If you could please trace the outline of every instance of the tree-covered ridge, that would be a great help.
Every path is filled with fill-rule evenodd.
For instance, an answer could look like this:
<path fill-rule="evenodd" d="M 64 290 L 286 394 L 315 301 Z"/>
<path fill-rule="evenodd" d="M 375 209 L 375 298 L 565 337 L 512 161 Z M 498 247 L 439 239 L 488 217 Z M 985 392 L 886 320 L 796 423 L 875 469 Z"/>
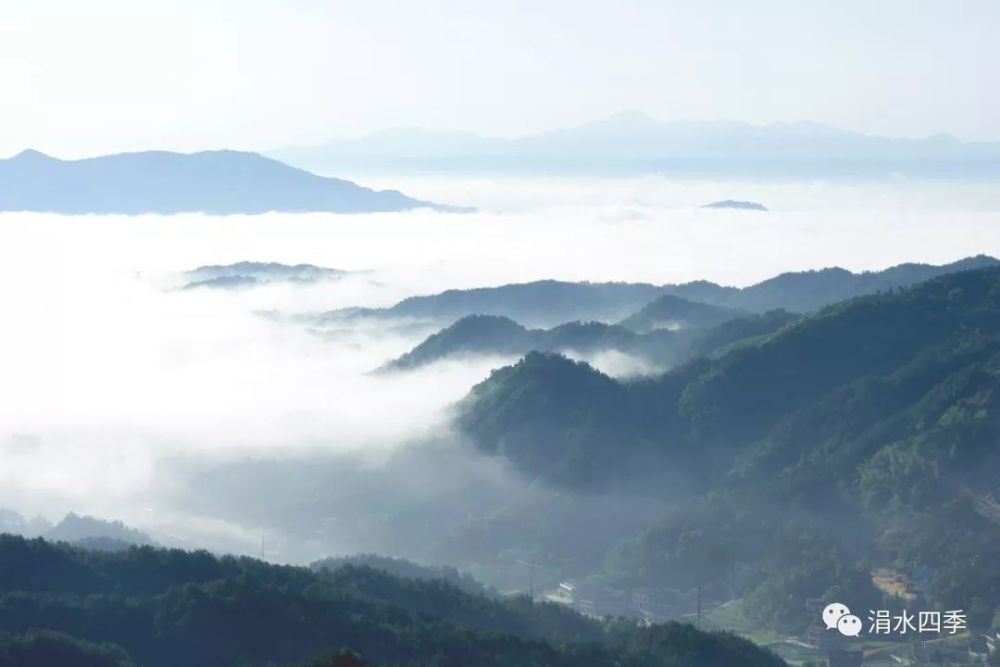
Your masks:
<path fill-rule="evenodd" d="M 453 566 L 433 566 L 423 565 L 404 559 L 369 553 L 325 558 L 311 563 L 310 568 L 316 571 L 332 571 L 347 566 L 369 567 L 403 579 L 436 581 L 442 580 L 467 593 L 475 595 L 485 594 L 489 591 L 472 576 L 461 572 Z"/>
<path fill-rule="evenodd" d="M 798 411 L 806 409 L 836 389 L 862 378 L 889 375 L 932 348 L 1000 333 L 1000 270 L 990 269 L 949 275 L 907 290 L 864 297 L 832 306 L 747 345 L 740 345 L 715 358 L 695 360 L 652 380 L 616 382 L 583 364 L 575 364 L 551 355 L 530 355 L 517 365 L 499 370 L 475 388 L 460 406 L 459 423 L 488 451 L 497 450 L 501 438 L 508 446 L 528 447 L 527 441 L 545 442 L 548 452 L 559 451 L 567 441 L 588 437 L 594 429 L 607 429 L 619 453 L 648 438 L 655 440 L 654 449 L 665 454 L 695 440 L 731 449 L 738 443 L 752 442 Z"/>
<path fill-rule="evenodd" d="M 489 315 L 471 315 L 462 318 L 426 339 L 411 350 L 386 364 L 383 370 L 410 370 L 449 357 L 470 354 L 521 355 L 526 346 L 530 346 L 528 330 L 508 317 Z"/>
<path fill-rule="evenodd" d="M 855 273 L 839 268 L 786 273 L 744 288 L 725 286 L 704 280 L 675 284 L 569 282 L 553 280 L 468 289 L 452 289 L 437 294 L 409 297 L 388 308 L 348 308 L 307 316 L 310 321 L 319 324 L 357 317 L 423 320 L 445 325 L 471 315 L 489 315 L 505 317 L 530 327 L 552 327 L 572 321 L 620 322 L 663 295 L 671 295 L 694 302 L 754 313 L 782 309 L 798 313 L 811 312 L 839 301 L 916 284 L 944 274 L 999 265 L 1000 260 L 981 255 L 942 265 L 903 264 L 880 271 Z"/>
<path fill-rule="evenodd" d="M 153 541 L 150 537 L 141 531 L 125 526 L 121 521 L 107 521 L 89 516 L 81 516 L 70 511 L 61 521 L 45 532 L 42 536 L 52 541 L 78 542 L 98 537 L 109 539 L 123 544 L 152 545 Z"/>
<path fill-rule="evenodd" d="M 717 355 L 734 345 L 747 343 L 771 334 L 798 320 L 802 316 L 780 309 L 776 309 L 767 312 L 740 317 L 723 322 L 701 333 L 692 343 L 690 354 L 695 357 Z"/>
<path fill-rule="evenodd" d="M 640 333 L 644 333 L 660 329 L 676 329 L 709 328 L 737 318 L 746 314 L 730 308 L 694 301 L 672 294 L 664 294 L 620 322 L 621 326 Z"/>
<path fill-rule="evenodd" d="M 347 271 L 308 264 L 289 265 L 273 262 L 240 261 L 229 265 L 210 265 L 200 266 L 183 274 L 184 283 L 181 289 L 194 289 L 210 287 L 220 288 L 249 286 L 283 282 L 297 284 L 310 284 L 325 280 L 332 280 L 348 275 Z"/>
<path fill-rule="evenodd" d="M 531 352 L 515 365 L 493 371 L 488 379 L 475 386 L 468 397 L 457 405 L 456 423 L 482 451 L 505 457 L 517 468 L 532 476 L 576 489 L 600 489 L 611 483 L 610 477 L 628 480 L 639 471 L 628 465 L 627 452 L 636 449 L 645 434 L 628 418 L 634 411 L 632 385 L 617 382 L 582 362 L 574 362 L 559 355 Z"/>
<path fill-rule="evenodd" d="M 100 644 L 79 640 L 64 633 L 37 629 L 32 629 L 20 634 L 0 633 L 0 667 L 134 667 L 135 663 L 130 659 L 125 651 L 116 645 Z"/>
<path fill-rule="evenodd" d="M 630 488 L 641 478 L 620 471 L 642 469 L 660 482 L 659 491 L 676 499 L 679 486 L 687 492 L 682 508 L 611 554 L 604 576 L 633 584 L 687 585 L 706 577 L 735 580 L 750 610 L 789 629 L 805 622 L 801 609 L 806 597 L 879 599 L 866 574 L 873 563 L 934 573 L 922 593 L 944 608 L 999 608 L 1000 599 L 1000 504 L 996 502 L 1000 435 L 1000 268 L 954 273 L 912 287 L 846 301 L 781 327 L 774 333 L 733 346 L 710 358 L 692 361 L 656 379 L 619 383 L 587 367 L 551 356 L 532 355 L 513 367 L 498 370 L 460 405 L 458 423 L 484 451 L 506 455 L 525 472 L 582 488 Z"/>
<path fill-rule="evenodd" d="M 955 273 L 909 289 L 865 297 L 831 306 L 812 317 L 806 318 L 753 346 L 742 347 L 712 361 L 711 366 L 686 388 L 679 408 L 693 430 L 732 439 L 746 440 L 758 436 L 786 415 L 804 407 L 838 387 L 862 377 L 887 375 L 934 346 L 948 342 L 953 345 L 976 334 L 994 335 L 1000 332 L 1000 269 Z"/>
<path fill-rule="evenodd" d="M 548 329 L 528 329 L 506 317 L 486 315 L 471 315 L 463 318 L 429 337 L 410 351 L 386 364 L 382 370 L 409 370 L 448 358 L 469 355 L 521 356 L 532 351 L 586 353 L 613 350 L 631 354 L 651 363 L 668 364 L 680 357 L 692 338 L 686 333 L 663 331 L 640 334 L 622 326 L 593 322 L 571 322 Z"/>
<path fill-rule="evenodd" d="M 998 260 L 988 256 L 980 255 L 941 265 L 913 263 L 900 264 L 883 270 L 854 273 L 838 267 L 785 273 L 741 289 L 706 293 L 702 287 L 695 295 L 687 295 L 688 285 L 679 285 L 671 292 L 693 299 L 754 312 L 764 312 L 778 308 L 801 313 L 815 311 L 830 304 L 857 297 L 909 286 L 940 276 L 957 272 L 998 266 Z"/>
<path fill-rule="evenodd" d="M 490 315 L 508 318 L 530 327 L 551 327 L 571 321 L 617 321 L 627 316 L 665 292 L 662 287 L 646 283 L 600 283 L 542 280 L 528 283 L 469 289 L 452 289 L 433 295 L 409 297 L 389 308 L 373 309 L 350 309 L 334 311 L 320 315 L 320 320 L 354 317 L 402 318 L 452 322 L 469 315 Z"/>
<path fill-rule="evenodd" d="M 0 508 L 0 533 L 8 533 L 29 537 L 42 537 L 51 541 L 67 542 L 90 549 L 105 550 L 118 550 L 125 549 L 132 545 L 153 545 L 154 542 L 149 535 L 128 526 L 119 521 L 109 521 L 90 516 L 70 512 L 55 525 L 38 515 L 30 520 L 9 509 Z"/>
<path fill-rule="evenodd" d="M 741 314 L 737 311 L 693 302 L 666 294 L 617 325 L 594 322 L 571 322 L 546 329 L 529 329 L 506 317 L 486 315 L 470 315 L 431 335 L 411 350 L 381 367 L 380 371 L 411 370 L 443 359 L 471 355 L 522 356 L 530 352 L 594 353 L 604 351 L 616 351 L 631 355 L 662 369 L 696 356 L 706 356 L 742 341 L 767 335 L 798 319 L 797 315 L 780 310 L 759 314 Z M 678 328 L 658 327 L 668 322 L 675 324 Z"/>
<path fill-rule="evenodd" d="M 370 567 L 350 565 L 318 571 L 263 563 L 254 559 L 212 556 L 206 553 L 139 547 L 113 554 L 84 551 L 67 545 L 0 535 L 0 664 L 33 664 L 9 661 L 25 656 L 69 655 L 81 665 L 259 665 L 304 663 L 318 656 L 353 651 L 368 665 L 474 665 L 730 667 L 785 664 L 772 655 L 728 634 L 706 634 L 675 624 L 643 630 L 628 622 L 595 622 L 557 605 L 533 603 L 526 598 L 499 599 L 466 593 L 443 580 L 399 578 Z"/>

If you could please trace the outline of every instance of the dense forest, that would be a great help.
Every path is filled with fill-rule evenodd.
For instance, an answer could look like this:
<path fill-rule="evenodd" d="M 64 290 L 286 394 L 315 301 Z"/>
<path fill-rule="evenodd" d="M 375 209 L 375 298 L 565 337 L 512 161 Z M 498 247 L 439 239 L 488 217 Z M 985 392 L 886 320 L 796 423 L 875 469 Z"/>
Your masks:
<path fill-rule="evenodd" d="M 273 565 L 249 558 L 215 557 L 207 553 L 139 547 L 113 553 L 89 551 L 69 545 L 0 535 L 0 666 L 40 666 L 206 665 L 380 665 L 592 667 L 778 667 L 783 661 L 746 641 L 727 634 L 702 632 L 678 623 L 639 628 L 632 620 L 590 620 L 561 606 L 518 597 L 501 598 L 461 590 L 447 580 L 396 576 L 369 566 L 341 563 L 311 569 Z"/>
<path fill-rule="evenodd" d="M 585 364 L 546 354 L 531 354 L 514 366 L 497 370 L 458 406 L 458 424 L 483 452 L 505 457 L 526 475 L 580 492 L 643 494 L 666 501 L 670 508 L 659 521 L 609 552 L 600 576 L 619 584 L 680 586 L 720 579 L 733 583 L 758 621 L 783 630 L 800 631 L 809 620 L 803 611 L 806 598 L 851 599 L 858 605 L 884 603 L 869 574 L 876 564 L 933 573 L 924 594 L 943 608 L 973 609 L 975 620 L 986 626 L 1000 603 L 1000 513 L 994 499 L 1000 439 L 1000 270 L 993 268 L 949 274 L 905 289 L 899 288 L 842 302 L 800 319 L 784 318 L 778 330 L 725 345 L 657 377 L 623 382 L 606 377 Z"/>
<path fill-rule="evenodd" d="M 384 530 L 423 545 L 422 561 L 466 566 L 539 559 L 552 586 L 566 578 L 620 590 L 702 591 L 709 607 L 733 600 L 751 625 L 797 636 L 814 620 L 806 611 L 808 600 L 847 601 L 858 608 L 896 608 L 908 602 L 876 587 L 871 572 L 882 567 L 907 575 L 924 608 L 966 609 L 972 626 L 983 629 L 1000 620 L 1000 489 L 995 481 L 1000 425 L 1000 268 L 983 268 L 842 301 L 807 314 L 776 310 L 748 314 L 714 307 L 684 335 L 661 328 L 642 334 L 621 325 L 571 323 L 537 330 L 495 315 L 466 317 L 419 346 L 406 359 L 417 365 L 471 350 L 525 355 L 518 363 L 494 371 L 453 408 L 462 449 L 415 447 L 398 452 L 394 469 L 421 480 L 428 464 L 457 486 L 433 503 L 355 500 L 356 520 L 371 535 L 372 516 Z M 677 622 L 641 629 L 634 621 L 587 618 L 563 606 L 499 594 L 450 565 L 426 566 L 375 554 L 324 559 L 307 569 L 270 565 L 251 559 L 157 549 L 146 534 L 72 514 L 56 527 L 30 524 L 10 515 L 2 525 L 46 540 L 0 540 L 0 667 L 6 664 L 157 665 L 506 665 L 728 666 L 782 664 L 776 657 L 728 634 L 705 634 Z M 342 510 L 362 485 L 390 486 L 395 473 L 366 470 L 363 481 L 344 460 L 321 465 L 244 463 L 252 489 L 286 480 L 288 525 L 308 527 L 317 515 Z M 683 359 L 667 371 L 620 381 L 549 350 L 564 345 L 631 346 L 654 337 Z M 222 492 L 242 483 L 232 467 L 201 479 L 200 486 Z M 513 471 L 518 483 L 493 485 L 483 459 Z M 248 498 L 245 509 L 255 515 L 281 510 Z M 308 488 L 311 515 L 292 491 Z M 603 286 L 600 297 L 622 290 L 633 298 L 632 288 Z M 86 537 L 98 527 L 104 541 Z"/>

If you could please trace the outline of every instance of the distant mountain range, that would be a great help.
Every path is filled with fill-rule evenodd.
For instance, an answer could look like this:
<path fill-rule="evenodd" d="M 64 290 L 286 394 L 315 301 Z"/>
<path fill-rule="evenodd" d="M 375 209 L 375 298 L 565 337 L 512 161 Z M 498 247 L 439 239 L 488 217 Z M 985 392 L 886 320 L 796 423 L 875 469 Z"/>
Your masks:
<path fill-rule="evenodd" d="M 492 315 L 506 317 L 529 327 L 550 327 L 573 321 L 617 321 L 628 316 L 663 293 L 663 287 L 640 283 L 575 283 L 550 280 L 528 283 L 462 290 L 448 290 L 437 295 L 409 297 L 389 308 L 349 308 L 326 312 L 311 317 L 312 322 L 319 325 L 334 323 L 345 318 L 387 318 L 421 320 L 448 324 L 468 315 Z"/>
<path fill-rule="evenodd" d="M 882 270 L 856 273 L 837 267 L 811 271 L 785 273 L 742 289 L 711 287 L 711 284 L 693 283 L 678 286 L 673 292 L 689 298 L 754 312 L 764 312 L 778 308 L 796 312 L 810 312 L 836 302 L 872 293 L 906 287 L 949 273 L 998 266 L 1000 260 L 983 254 L 940 265 L 905 263 Z"/>
<path fill-rule="evenodd" d="M 662 285 L 643 283 L 578 283 L 549 280 L 500 286 L 447 291 L 433 295 L 410 297 L 388 308 L 347 308 L 302 317 L 309 325 L 324 326 L 355 318 L 414 320 L 445 326 L 470 315 L 490 315 L 508 318 L 527 327 L 553 327 L 569 322 L 621 322 L 665 295 L 672 295 L 697 304 L 683 306 L 688 310 L 681 315 L 682 302 L 665 300 L 661 305 L 667 310 L 647 312 L 649 326 L 664 319 L 697 317 L 716 318 L 713 325 L 739 315 L 705 307 L 712 306 L 752 313 L 763 313 L 778 309 L 799 313 L 814 311 L 831 303 L 867 294 L 909 286 L 943 274 L 998 265 L 1000 260 L 986 256 L 975 256 L 940 266 L 914 263 L 903 264 L 880 271 L 856 273 L 840 268 L 785 273 L 745 288 L 723 286 L 707 281 Z"/>
<path fill-rule="evenodd" d="M 247 287 L 262 284 L 285 282 L 290 283 L 306 284 L 335 279 L 348 275 L 346 271 L 307 264 L 288 265 L 272 262 L 268 263 L 245 261 L 227 265 L 207 265 L 185 272 L 183 289 Z"/>
<path fill-rule="evenodd" d="M 754 202 L 730 200 L 721 200 L 704 205 L 700 208 L 717 209 L 732 209 L 741 210 L 768 211 L 767 207 L 759 203 Z"/>
<path fill-rule="evenodd" d="M 143 532 L 127 526 L 119 521 L 109 521 L 85 515 L 80 515 L 70 512 L 63 519 L 44 534 L 44 538 L 55 541 L 63 541 L 77 543 L 81 542 L 88 543 L 92 540 L 103 539 L 110 540 L 116 543 L 131 545 L 150 545 L 154 544 L 153 540 Z"/>
<path fill-rule="evenodd" d="M 445 211 L 468 211 L 411 198 L 393 190 L 375 191 L 345 180 L 322 177 L 254 153 L 231 151 L 211 151 L 188 154 L 154 151 L 121 154 L 69 161 L 60 160 L 32 150 L 27 150 L 11 158 L 0 160 L 0 211 L 27 211 L 69 214 L 169 214 L 191 212 L 214 214 L 254 214 L 268 212 L 312 212 L 357 213 L 400 211 L 423 208 Z"/>
<path fill-rule="evenodd" d="M 119 521 L 110 521 L 86 515 L 81 515 L 71 512 L 54 525 L 41 517 L 28 520 L 12 510 L 0 508 L 0 533 L 9 533 L 33 538 L 42 537 L 48 540 L 66 542 L 89 549 L 103 551 L 117 551 L 132 545 L 151 545 L 155 542 L 143 532 L 127 526 Z"/>
<path fill-rule="evenodd" d="M 592 123 L 516 138 L 495 138 L 464 132 L 402 128 L 378 132 L 359 139 L 336 139 L 317 145 L 282 148 L 268 153 L 289 163 L 324 172 L 342 168 L 382 170 L 499 171 L 609 173 L 636 173 L 659 172 L 710 176 L 799 177 L 873 177 L 897 174 L 949 177 L 979 177 L 1000 175 L 1000 142 L 967 143 L 945 134 L 919 139 L 890 139 L 806 122 L 760 126 L 738 122 L 660 122 L 638 111 L 626 111 Z"/>
<path fill-rule="evenodd" d="M 576 356 L 611 351 L 627 354 L 657 369 L 663 369 L 699 356 L 709 356 L 773 333 L 801 318 L 795 311 L 808 312 L 834 302 L 886 290 L 906 287 L 924 279 L 964 269 L 997 266 L 997 260 L 978 256 L 939 267 L 912 264 L 902 265 L 879 272 L 855 274 L 839 269 L 786 274 L 740 290 L 700 282 L 656 288 L 645 284 L 581 284 L 546 281 L 481 290 L 453 291 L 434 296 L 409 299 L 388 309 L 336 311 L 313 319 L 313 324 L 328 324 L 344 317 L 408 318 L 423 319 L 425 325 L 442 322 L 467 309 L 480 312 L 466 314 L 432 334 L 408 352 L 378 368 L 377 372 L 407 371 L 450 358 L 473 356 L 521 357 L 531 352 L 555 352 Z M 662 292 L 616 324 L 571 317 L 578 314 L 611 313 L 638 298 L 651 295 L 651 288 Z M 548 328 L 528 328 L 513 320 L 511 313 L 537 320 L 544 311 L 549 319 L 570 318 Z M 683 292 L 702 297 L 704 302 L 682 297 L 671 292 Z M 732 305 L 717 305 L 712 299 Z"/>

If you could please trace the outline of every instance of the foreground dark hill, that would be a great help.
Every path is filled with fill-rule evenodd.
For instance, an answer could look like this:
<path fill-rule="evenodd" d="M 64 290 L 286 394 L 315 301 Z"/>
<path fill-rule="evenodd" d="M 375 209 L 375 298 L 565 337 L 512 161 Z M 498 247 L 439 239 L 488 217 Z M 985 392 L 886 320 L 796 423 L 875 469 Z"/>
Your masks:
<path fill-rule="evenodd" d="M 70 214 L 170 214 L 188 212 L 216 214 L 254 214 L 272 211 L 353 213 L 399 211 L 421 208 L 459 210 L 410 198 L 396 191 L 375 191 L 344 180 L 319 176 L 254 153 L 231 151 L 212 151 L 188 154 L 154 151 L 120 154 L 79 160 L 65 161 L 29 150 L 0 162 L 0 211 L 28 211 Z"/>
<path fill-rule="evenodd" d="M 532 354 L 514 366 L 496 371 L 458 406 L 458 425 L 484 451 L 505 457 L 526 474 L 577 489 L 645 490 L 685 503 L 677 512 L 616 551 L 608 561 L 606 576 L 634 583 L 681 586 L 752 570 L 739 590 L 757 622 L 800 632 L 808 621 L 798 611 L 809 597 L 851 597 L 859 604 L 879 604 L 868 574 L 872 564 L 933 572 L 921 592 L 942 608 L 975 608 L 979 618 L 1000 608 L 1000 485 L 1000 267 L 949 274 L 912 287 L 841 302 L 711 358 L 695 360 L 656 379 L 621 383 L 587 367 L 552 355 Z"/>
<path fill-rule="evenodd" d="M 365 664 L 506 667 L 780 667 L 782 660 L 732 635 L 702 633 L 687 625 L 669 624 L 640 630 L 634 623 L 599 623 L 552 604 L 536 604 L 523 597 L 500 599 L 466 593 L 444 581 L 397 577 L 379 570 L 351 565 L 319 570 L 271 565 L 247 558 L 216 558 L 204 552 L 169 551 L 145 547 L 112 554 L 91 552 L 37 540 L 0 535 L 0 664 L 49 664 L 54 655 L 65 665 L 232 666 L 319 664 L 318 657 L 350 650 Z"/>
<path fill-rule="evenodd" d="M 429 321 L 445 326 L 468 315 L 491 315 L 505 317 L 530 327 L 551 327 L 571 321 L 621 322 L 664 295 L 672 295 L 695 303 L 707 315 L 714 311 L 704 304 L 742 312 L 763 313 L 778 309 L 801 313 L 814 311 L 837 301 L 911 285 L 948 273 L 1000 265 L 1000 260 L 982 255 L 942 265 L 903 264 L 880 271 L 857 273 L 838 268 L 786 273 L 744 288 L 722 286 L 705 280 L 679 284 L 656 285 L 645 283 L 577 283 L 551 280 L 469 289 L 455 289 L 431 295 L 410 297 L 388 308 L 353 308 L 331 311 L 308 317 L 314 323 L 323 324 L 354 317 L 407 319 Z"/>

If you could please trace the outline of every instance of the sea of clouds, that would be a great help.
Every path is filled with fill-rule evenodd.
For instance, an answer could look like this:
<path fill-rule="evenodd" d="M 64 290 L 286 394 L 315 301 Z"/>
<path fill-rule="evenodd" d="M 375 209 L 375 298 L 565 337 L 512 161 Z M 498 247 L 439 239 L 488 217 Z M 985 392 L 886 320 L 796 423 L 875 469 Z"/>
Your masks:
<path fill-rule="evenodd" d="M 674 282 L 702 279 L 743 286 L 784 271 L 839 266 L 855 270 L 877 269 L 907 261 L 942 263 L 981 253 L 1000 255 L 1000 187 L 986 184 L 909 183 L 709 183 L 652 177 L 628 179 L 429 178 L 369 179 L 365 185 L 396 188 L 423 199 L 478 207 L 477 213 L 463 215 L 428 212 L 360 215 L 160 216 L 64 216 L 18 213 L 0 215 L 0 506 L 55 519 L 70 510 L 116 519 L 185 541 L 228 534 L 224 548 L 248 549 L 260 536 L 257 527 L 176 502 L 179 483 L 171 473 L 179 463 L 211 465 L 260 458 L 292 460 L 325 454 L 358 453 L 377 462 L 408 443 L 450 439 L 447 408 L 506 359 L 476 358 L 437 364 L 417 372 L 384 376 L 369 372 L 418 343 L 422 336 L 402 326 L 347 325 L 325 338 L 287 320 L 260 316 L 262 311 L 296 314 L 353 306 L 386 306 L 410 295 L 547 278 L 568 280 Z M 179 290 L 181 272 L 204 264 L 225 264 L 244 260 L 307 263 L 357 272 L 345 278 L 306 285 L 283 284 L 231 290 Z M 607 353 L 591 360 L 606 371 L 625 376 L 643 371 L 634 360 Z M 701 209 L 700 205 L 721 199 L 744 199 L 766 204 L 769 213 Z"/>

